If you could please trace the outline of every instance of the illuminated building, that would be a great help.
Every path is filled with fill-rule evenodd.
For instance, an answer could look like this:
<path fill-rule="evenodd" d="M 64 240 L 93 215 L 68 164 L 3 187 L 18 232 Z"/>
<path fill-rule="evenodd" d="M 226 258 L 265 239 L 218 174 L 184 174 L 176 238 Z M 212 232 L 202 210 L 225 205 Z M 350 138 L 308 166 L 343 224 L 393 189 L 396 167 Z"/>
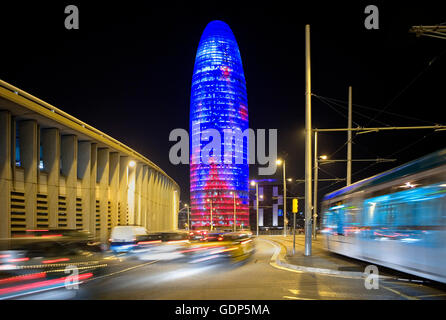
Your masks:
<path fill-rule="evenodd" d="M 233 33 L 227 24 L 221 21 L 212 21 L 206 27 L 201 37 L 196 56 L 192 82 L 190 116 L 191 148 L 190 177 L 191 205 L 191 225 L 192 229 L 210 228 L 211 220 L 211 209 L 214 228 L 221 229 L 233 229 L 234 207 L 236 208 L 236 220 L 237 228 L 249 226 L 249 191 L 248 143 L 246 138 L 242 140 L 243 145 L 239 152 L 232 151 L 229 155 L 233 160 L 229 163 L 224 160 L 224 153 L 229 151 L 223 140 L 225 129 L 240 129 L 242 132 L 248 128 L 248 118 L 246 84 L 239 49 Z M 216 129 L 221 135 L 221 155 L 212 154 L 211 161 L 207 162 L 202 161 L 201 152 L 208 141 L 203 141 L 202 132 L 211 129 Z M 236 149 L 232 143 L 232 150 Z"/>

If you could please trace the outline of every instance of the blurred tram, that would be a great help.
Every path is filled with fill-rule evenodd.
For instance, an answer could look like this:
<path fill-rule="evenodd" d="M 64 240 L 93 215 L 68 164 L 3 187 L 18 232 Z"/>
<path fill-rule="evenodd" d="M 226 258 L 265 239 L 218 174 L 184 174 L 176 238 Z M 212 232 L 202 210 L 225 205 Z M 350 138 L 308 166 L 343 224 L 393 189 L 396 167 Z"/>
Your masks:
<path fill-rule="evenodd" d="M 323 244 L 330 251 L 425 278 L 446 283 L 446 149 L 444 149 L 372 177 L 360 181 L 326 195 L 322 203 L 322 231 L 325 235 Z"/>

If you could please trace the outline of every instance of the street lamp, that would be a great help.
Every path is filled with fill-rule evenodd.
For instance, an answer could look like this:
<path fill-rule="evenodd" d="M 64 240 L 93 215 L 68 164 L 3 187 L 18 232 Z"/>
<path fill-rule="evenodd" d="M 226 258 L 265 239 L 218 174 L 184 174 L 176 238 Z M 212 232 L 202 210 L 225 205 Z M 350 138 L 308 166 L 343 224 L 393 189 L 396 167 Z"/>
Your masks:
<path fill-rule="evenodd" d="M 185 206 L 187 210 L 187 214 L 188 232 L 191 228 L 190 223 L 190 217 L 189 208 L 188 204 L 185 204 Z"/>
<path fill-rule="evenodd" d="M 276 164 L 278 165 L 282 165 L 283 171 L 283 193 L 284 211 L 284 237 L 286 237 L 286 218 L 287 208 L 286 206 L 287 202 L 286 181 L 286 164 L 285 160 L 277 159 Z M 283 166 L 282 164 L 283 161 Z"/>
<path fill-rule="evenodd" d="M 233 227 L 235 233 L 236 230 L 236 196 L 235 192 L 232 192 L 231 190 L 230 194 L 233 195 L 233 199 L 234 211 L 234 220 Z"/>
<path fill-rule="evenodd" d="M 314 141 L 314 163 L 315 161 L 314 168 L 314 188 L 313 186 L 314 191 L 313 196 L 314 196 L 313 203 L 313 226 L 312 224 L 313 237 L 316 241 L 317 237 L 316 229 L 317 225 L 317 221 L 318 213 L 317 215 L 318 205 L 318 178 L 319 160 L 327 160 L 328 156 L 327 155 L 323 155 L 317 156 L 318 149 L 317 148 L 317 132 L 315 132 Z"/>
<path fill-rule="evenodd" d="M 251 186 L 255 186 L 256 188 L 256 235 L 258 238 L 259 232 L 259 202 L 258 187 L 258 183 L 253 180 L 252 182 L 251 180 Z"/>
<path fill-rule="evenodd" d="M 211 199 L 207 199 L 208 202 L 210 202 L 210 231 L 213 231 L 213 214 L 212 210 L 213 212 L 212 203 L 212 197 Z"/>
<path fill-rule="evenodd" d="M 130 163 L 128 164 L 130 168 L 131 167 L 132 168 L 136 166 L 136 162 L 132 160 L 128 162 Z"/>

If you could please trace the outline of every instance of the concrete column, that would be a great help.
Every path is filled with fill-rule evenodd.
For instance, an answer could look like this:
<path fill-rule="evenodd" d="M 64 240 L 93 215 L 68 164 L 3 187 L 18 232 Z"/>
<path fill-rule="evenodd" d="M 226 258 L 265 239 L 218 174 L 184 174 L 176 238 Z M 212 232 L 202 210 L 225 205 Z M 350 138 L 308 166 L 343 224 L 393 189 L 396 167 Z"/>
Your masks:
<path fill-rule="evenodd" d="M 88 141 L 82 141 L 78 143 L 78 162 L 77 173 L 78 177 L 81 181 L 81 188 L 82 210 L 82 221 L 83 229 L 88 231 L 94 233 L 94 228 L 92 229 L 91 219 L 94 221 L 95 212 L 92 211 L 91 198 L 91 165 L 92 143 Z"/>
<path fill-rule="evenodd" d="M 128 203 L 128 221 L 129 225 L 135 224 L 136 219 L 135 202 L 135 196 L 136 192 L 135 188 L 136 184 L 136 167 L 128 167 L 128 191 L 127 195 Z"/>
<path fill-rule="evenodd" d="M 162 194 L 161 192 L 162 184 L 162 180 L 161 176 L 158 172 L 157 174 L 157 178 L 156 195 L 155 202 L 156 218 L 157 230 L 162 230 L 163 222 L 162 218 L 163 218 L 162 212 L 161 199 Z"/>
<path fill-rule="evenodd" d="M 173 230 L 177 230 L 178 228 L 178 213 L 179 209 L 178 200 L 180 196 L 179 191 L 175 189 L 173 184 L 170 181 L 169 183 L 169 187 L 171 191 L 172 195 L 171 215 L 173 216 L 172 226 Z"/>
<path fill-rule="evenodd" d="M 136 221 L 137 226 L 142 224 L 142 213 L 141 209 L 142 195 L 142 172 L 143 164 L 141 163 L 137 163 L 136 168 L 136 175 L 135 180 L 136 178 L 135 193 L 136 196 L 135 201 Z"/>
<path fill-rule="evenodd" d="M 5 238 L 9 238 L 11 235 L 10 224 L 10 195 L 12 187 L 12 175 L 11 152 L 12 131 L 11 126 L 12 119 L 10 111 L 0 111 L 0 239 Z"/>
<path fill-rule="evenodd" d="M 66 197 L 67 219 L 67 227 L 70 229 L 76 229 L 76 206 L 77 184 L 77 167 L 78 149 L 78 145 L 77 136 L 73 135 L 67 135 L 61 137 L 61 159 L 62 163 L 61 170 L 61 174 L 66 177 Z"/>
<path fill-rule="evenodd" d="M 11 160 L 10 158 L 12 171 L 11 173 L 11 177 L 12 181 L 11 188 L 14 189 L 15 187 L 14 182 L 15 184 L 16 170 L 16 123 L 15 119 L 12 115 L 11 118 Z"/>
<path fill-rule="evenodd" d="M 154 217 L 153 202 L 153 193 L 154 177 L 154 173 L 153 169 L 149 168 L 148 173 L 149 176 L 148 181 L 148 192 L 147 197 L 148 195 L 147 204 L 148 215 L 147 220 L 148 228 L 149 230 L 153 230 L 154 226 L 154 220 L 153 215 Z"/>
<path fill-rule="evenodd" d="M 58 224 L 58 208 L 60 165 L 60 152 L 61 145 L 59 128 L 50 128 L 48 129 L 43 129 L 41 136 L 42 152 L 43 152 L 42 156 L 44 167 L 44 171 L 48 174 L 47 183 L 48 218 L 49 226 L 51 228 L 57 228 Z"/>
<path fill-rule="evenodd" d="M 159 226 L 159 222 L 160 214 L 158 205 L 159 187 L 159 180 L 158 173 L 154 172 L 153 190 L 152 193 L 152 211 L 153 227 L 155 231 L 159 231 L 160 227 Z"/>
<path fill-rule="evenodd" d="M 171 217 L 171 212 L 168 211 L 168 206 L 170 198 L 169 195 L 167 187 L 167 181 L 166 177 L 163 176 L 163 196 L 162 198 L 163 202 L 164 222 L 164 229 L 166 230 L 170 230 L 171 228 L 171 223 L 170 225 Z"/>
<path fill-rule="evenodd" d="M 172 189 L 171 190 L 170 182 L 171 181 L 167 180 L 166 187 L 167 205 L 166 207 L 169 220 L 169 229 L 171 230 L 173 229 L 174 231 L 173 224 L 174 220 L 173 209 L 174 193 Z"/>
<path fill-rule="evenodd" d="M 110 154 L 109 177 L 110 192 L 111 212 L 111 223 L 112 227 L 118 225 L 118 213 L 119 191 L 119 172 L 120 158 L 118 152 L 112 152 Z"/>
<path fill-rule="evenodd" d="M 98 238 L 100 234 L 96 234 L 96 195 L 97 173 L 97 156 L 98 148 L 96 143 L 91 143 L 90 178 L 90 205 L 89 230 L 94 237 Z"/>
<path fill-rule="evenodd" d="M 160 200 L 161 210 L 160 210 L 162 218 L 161 221 L 161 226 L 163 230 L 167 230 L 168 229 L 167 225 L 168 227 L 167 218 L 168 220 L 166 209 L 166 195 L 165 184 L 165 180 L 164 176 L 160 175 L 161 179 L 160 190 Z"/>
<path fill-rule="evenodd" d="M 106 241 L 108 236 L 107 231 L 108 202 L 109 172 L 109 148 L 99 148 L 97 152 L 97 182 L 99 183 L 100 207 L 100 230 L 99 237 L 101 241 Z"/>
<path fill-rule="evenodd" d="M 142 177 L 142 196 L 141 203 L 142 221 L 142 226 L 146 227 L 147 229 L 148 223 L 148 217 L 147 202 L 148 194 L 147 196 L 148 186 L 148 166 L 144 164 L 143 168 Z"/>
<path fill-rule="evenodd" d="M 176 212 L 176 216 L 174 224 L 176 230 L 178 227 L 178 212 L 181 208 L 180 207 L 180 199 L 181 195 L 180 190 L 176 188 L 176 187 L 172 182 L 173 188 L 177 191 L 176 194 L 175 202 Z"/>
<path fill-rule="evenodd" d="M 128 196 L 128 168 L 129 156 L 120 156 L 119 173 L 119 199 L 121 211 L 120 214 L 120 220 L 122 225 L 125 225 L 127 218 Z"/>
<path fill-rule="evenodd" d="M 28 120 L 19 122 L 20 155 L 21 161 L 21 165 L 24 169 L 25 206 L 26 220 L 26 228 L 31 229 L 36 227 L 37 193 L 38 160 L 37 122 L 34 120 Z"/>

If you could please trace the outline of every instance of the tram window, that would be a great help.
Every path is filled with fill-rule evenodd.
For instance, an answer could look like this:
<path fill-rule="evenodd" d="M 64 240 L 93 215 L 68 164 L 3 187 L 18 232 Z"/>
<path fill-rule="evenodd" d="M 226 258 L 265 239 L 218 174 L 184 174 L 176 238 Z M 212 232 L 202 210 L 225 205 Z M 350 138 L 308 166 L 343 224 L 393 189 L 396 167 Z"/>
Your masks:
<path fill-rule="evenodd" d="M 410 205 L 404 202 L 397 203 L 398 213 L 395 220 L 395 225 L 398 226 L 406 226 L 411 225 L 413 224 L 412 219 L 413 221 L 413 213 L 410 207 Z"/>

